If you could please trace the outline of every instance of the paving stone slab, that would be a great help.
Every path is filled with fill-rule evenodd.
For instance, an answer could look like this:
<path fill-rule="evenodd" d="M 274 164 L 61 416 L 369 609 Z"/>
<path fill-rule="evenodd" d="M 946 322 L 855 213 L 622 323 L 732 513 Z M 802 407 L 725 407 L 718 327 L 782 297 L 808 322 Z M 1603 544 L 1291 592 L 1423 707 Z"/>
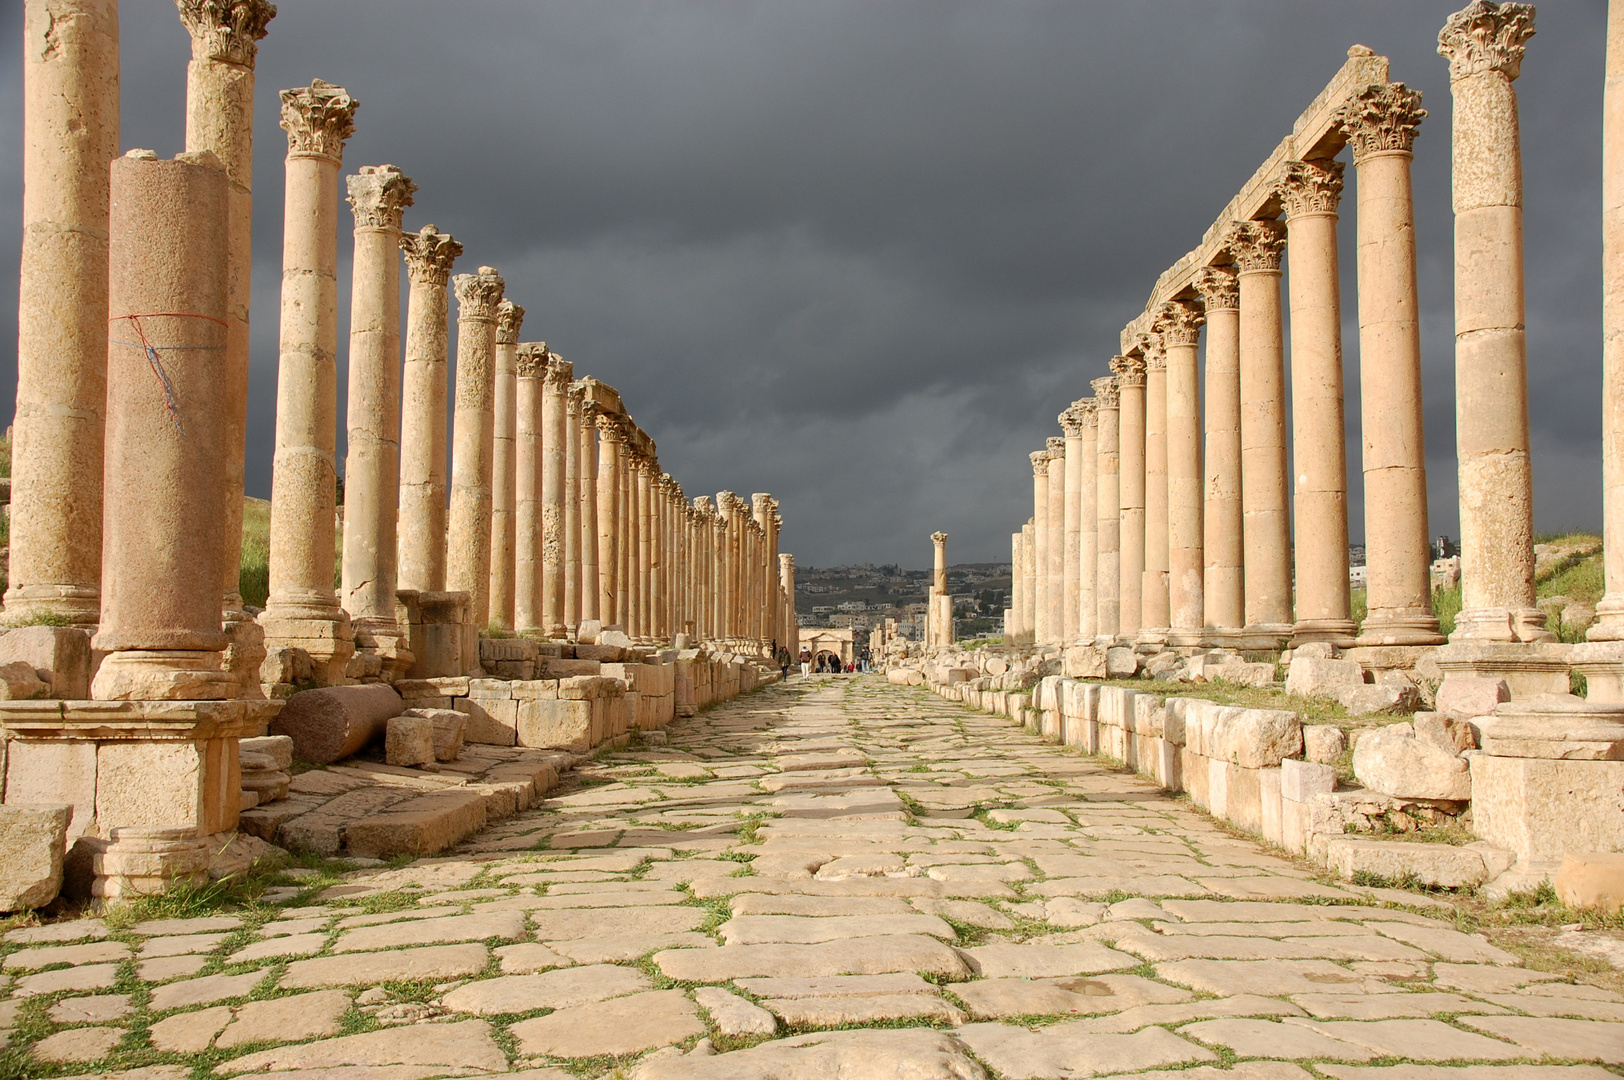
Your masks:
<path fill-rule="evenodd" d="M 790 1025 L 829 1027 L 903 1019 L 936 1020 L 959 1026 L 966 1021 L 965 1013 L 938 996 L 918 994 L 895 995 L 829 996 L 789 999 L 766 999 L 763 1006 Z"/>
<path fill-rule="evenodd" d="M 1521 963 L 1517 957 L 1493 946 L 1480 935 L 1471 935 L 1441 926 L 1417 926 L 1409 923 L 1372 921 L 1366 924 L 1388 936 L 1425 950 L 1451 962 L 1514 965 Z"/>
<path fill-rule="evenodd" d="M 771 1012 L 736 995 L 715 987 L 699 987 L 694 992 L 695 1002 L 709 1014 L 718 1034 L 733 1037 L 776 1034 L 777 1022 Z"/>
<path fill-rule="evenodd" d="M 189 977 L 202 970 L 208 963 L 208 957 L 197 955 L 185 955 L 139 961 L 136 967 L 137 977 L 145 982 L 159 982 L 174 978 Z"/>
<path fill-rule="evenodd" d="M 650 934 L 675 933 L 695 930 L 709 913 L 701 908 L 660 906 L 640 909 L 610 919 L 598 910 L 582 909 L 541 912 L 532 917 L 535 939 L 545 941 L 557 941 L 600 936 L 617 929 L 632 930 Z M 605 923 L 622 923 L 618 927 Z"/>
<path fill-rule="evenodd" d="M 1199 1019 L 1234 1017 L 1302 1016 L 1304 1011 L 1297 1006 L 1278 999 L 1253 995 L 1238 995 L 1231 997 L 1205 999 L 1184 1003 L 1137 1006 L 1115 1014 L 1064 1023 L 1056 1027 L 1079 1033 L 1129 1033 L 1153 1025 L 1175 1025 Z"/>
<path fill-rule="evenodd" d="M 1440 1066 L 1409 1064 L 1390 1066 L 1355 1066 L 1318 1064 L 1317 1069 L 1335 1080 L 1616 1080 L 1617 1074 L 1598 1066 L 1551 1066 L 1529 1065 L 1503 1066 Z"/>
<path fill-rule="evenodd" d="M 511 911 L 488 912 L 483 909 L 474 914 L 383 925 L 352 930 L 341 935 L 334 944 L 334 952 L 342 953 L 401 948 L 406 946 L 499 939 L 514 940 L 525 935 L 525 921 L 522 913 Z"/>
<path fill-rule="evenodd" d="M 149 1037 L 154 1048 L 163 1051 L 177 1053 L 196 1053 L 206 1050 L 231 1021 L 234 1016 L 229 1006 L 218 1006 L 179 1014 L 160 1020 L 149 1027 Z"/>
<path fill-rule="evenodd" d="M 1307 1027 L 1272 1021 L 1249 1019 L 1217 1019 L 1193 1023 L 1180 1028 L 1181 1034 L 1209 1045 L 1226 1048 L 1241 1057 L 1285 1058 L 1295 1060 L 1323 1059 L 1361 1062 L 1381 1056 L 1378 1052 L 1364 1045 L 1339 1039 Z"/>
<path fill-rule="evenodd" d="M 1158 964 L 1156 968 L 1158 978 L 1220 996 L 1241 994 L 1286 995 L 1321 992 L 1347 992 L 1392 989 L 1385 985 L 1327 961 L 1315 960 L 1267 960 L 1259 961 L 1201 960 L 1197 959 Z"/>
<path fill-rule="evenodd" d="M 159 1012 L 234 998 L 245 997 L 269 974 L 265 969 L 234 975 L 212 975 L 163 985 L 152 989 L 149 1007 L 150 1011 Z"/>
<path fill-rule="evenodd" d="M 235 1018 L 215 1040 L 216 1048 L 229 1049 L 265 1042 L 288 1042 L 335 1036 L 342 1030 L 342 1019 L 350 1004 L 350 993 L 340 990 L 330 990 L 250 1002 L 234 1010 Z"/>
<path fill-rule="evenodd" d="M 853 997 L 866 995 L 933 994 L 939 990 L 937 986 L 911 972 L 868 975 L 849 975 L 807 978 L 796 977 L 743 978 L 735 980 L 738 986 L 759 997 L 787 999 L 833 996 Z"/>
<path fill-rule="evenodd" d="M 248 944 L 230 955 L 228 962 L 233 963 L 247 962 L 275 958 L 309 956 L 320 952 L 326 946 L 328 939 L 324 933 L 309 933 L 305 934 L 274 937 Z"/>
<path fill-rule="evenodd" d="M 926 935 L 949 940 L 957 939 L 956 931 L 938 916 L 916 914 L 900 915 L 864 915 L 817 917 L 782 915 L 736 915 L 717 928 L 727 945 L 743 945 L 784 943 L 791 944 L 814 944 L 822 942 L 893 935 Z"/>
<path fill-rule="evenodd" d="M 1527 1056 L 1522 1048 L 1509 1043 L 1472 1034 L 1433 1019 L 1392 1019 L 1373 1021 L 1292 1019 L 1284 1022 L 1310 1029 L 1340 1040 L 1366 1046 L 1381 1056 L 1430 1061 L 1457 1060 L 1507 1060 Z"/>
<path fill-rule="evenodd" d="M 560 1009 L 546 1016 L 514 1024 L 510 1030 L 523 1053 L 572 1058 L 630 1054 L 675 1043 L 706 1032 L 705 1024 L 699 1019 L 695 1005 L 679 990 L 645 992 L 580 1006 Z"/>
<path fill-rule="evenodd" d="M 106 962 L 118 962 L 130 956 L 130 946 L 117 941 L 99 941 L 78 945 L 63 945 L 20 949 L 6 956 L 0 967 L 9 972 L 36 970 L 58 964 L 78 966 Z"/>
<path fill-rule="evenodd" d="M 552 942 L 553 949 L 577 963 L 594 963 L 631 961 L 654 952 L 675 949 L 717 949 L 717 941 L 707 935 L 693 932 L 652 934 L 637 932 L 629 932 Z"/>
<path fill-rule="evenodd" d="M 886 897 L 837 897 L 790 895 L 775 895 L 747 892 L 733 897 L 729 906 L 733 915 L 790 915 L 815 917 L 909 915 L 922 903 L 945 904 L 962 902 L 923 899 L 910 902 L 900 898 Z"/>
<path fill-rule="evenodd" d="M 987 1080 L 987 1072 L 969 1056 L 960 1042 L 948 1034 L 928 1030 L 855 1030 L 814 1033 L 768 1042 L 752 1048 L 716 1055 L 651 1055 L 634 1069 L 631 1080 L 828 1080 L 849 1077 L 895 1077 L 910 1080 Z"/>
<path fill-rule="evenodd" d="M 130 929 L 134 934 L 145 936 L 160 936 L 187 935 L 239 929 L 243 920 L 238 916 L 205 916 L 207 917 L 148 920 L 136 924 Z"/>
<path fill-rule="evenodd" d="M 281 1047 L 237 1057 L 214 1068 L 217 1075 L 230 1076 L 242 1073 L 272 1073 L 282 1070 L 294 1072 L 325 1067 L 406 1065 L 429 1066 L 441 1071 L 502 1072 L 508 1069 L 507 1059 L 492 1038 L 488 1023 L 473 1019 L 449 1023 L 411 1025 Z"/>
<path fill-rule="evenodd" d="M 1379 1020 L 1401 1018 L 1423 1018 L 1442 1013 L 1493 1013 L 1503 1011 L 1492 1005 L 1457 994 L 1441 992 L 1401 992 L 1362 994 L 1294 994 L 1291 998 L 1312 1016 L 1321 1019 Z"/>
<path fill-rule="evenodd" d="M 1091 974 L 1121 970 L 1138 966 L 1140 962 L 1136 958 L 1094 942 L 1073 944 L 1037 944 L 995 943 L 961 950 L 974 972 L 986 978 L 1039 978 Z"/>
<path fill-rule="evenodd" d="M 1531 1051 L 1557 1058 L 1585 1061 L 1594 1060 L 1609 1064 L 1624 1064 L 1624 1024 L 1596 1021 L 1553 1018 L 1462 1016 L 1459 1021 L 1464 1025 L 1515 1043 Z"/>
<path fill-rule="evenodd" d="M 2 937 L 7 944 L 30 944 L 61 943 L 104 938 L 109 932 L 101 919 L 68 919 L 60 922 L 38 926 L 22 927 L 8 931 Z"/>
<path fill-rule="evenodd" d="M 54 1063 L 72 1063 L 96 1061 L 106 1057 L 127 1033 L 122 1028 L 108 1027 L 81 1027 L 62 1031 L 38 1040 L 31 1049 L 33 1056 L 42 1061 Z"/>
<path fill-rule="evenodd" d="M 1089 1015 L 1119 1011 L 1147 1004 L 1162 1004 L 1189 1001 L 1192 996 L 1190 992 L 1136 976 L 1124 975 L 1104 975 L 1089 978 L 1079 977 L 1051 979 L 991 978 L 953 985 L 952 989 L 976 1017 L 989 1018 L 1067 1014 Z"/>
<path fill-rule="evenodd" d="M 140 955 L 143 959 L 211 952 L 230 935 L 224 932 L 164 937 L 150 938 L 140 946 Z"/>
<path fill-rule="evenodd" d="M 120 1019 L 134 1011 L 129 995 L 113 994 L 66 998 L 51 1006 L 47 1013 L 50 1020 L 58 1024 L 97 1023 Z M 0 1014 L 0 1027 L 12 1026 L 7 1017 Z"/>
<path fill-rule="evenodd" d="M 1524 993 L 1500 995 L 1484 995 L 1484 1000 L 1503 1007 L 1538 1016 L 1561 1017 L 1618 1022 L 1624 1022 L 1624 1002 L 1591 1000 L 1564 996 L 1540 996 Z M 1491 1009 L 1481 1002 L 1474 1002 L 1471 1008 L 1450 1011 L 1488 1013 Z"/>
<path fill-rule="evenodd" d="M 1456 964 L 1439 962 L 1432 965 L 1433 981 L 1436 985 L 1472 993 L 1506 993 L 1535 984 L 1555 982 L 1562 977 L 1557 974 L 1520 968 L 1469 964 Z"/>
<path fill-rule="evenodd" d="M 561 1009 L 636 993 L 650 988 L 649 978 L 635 970 L 611 965 L 592 965 L 557 969 L 538 974 L 507 976 L 469 982 L 441 998 L 443 1006 L 453 1011 L 489 1015 L 521 1013 L 543 1008 Z"/>
<path fill-rule="evenodd" d="M 291 962 L 281 981 L 283 987 L 297 989 L 352 985 L 369 985 L 391 980 L 431 979 L 444 980 L 475 975 L 484 970 L 490 955 L 482 944 L 457 944 L 393 950 L 386 952 L 323 957 Z"/>
<path fill-rule="evenodd" d="M 1016 1026 L 994 1023 L 980 1023 L 960 1027 L 957 1037 L 974 1053 L 1007 1080 L 1068 1080 L 1107 1073 L 1217 1060 L 1218 1055 L 1163 1028 L 1152 1027 L 1131 1035 L 1084 1035 L 1047 1029 L 1035 1032 Z"/>

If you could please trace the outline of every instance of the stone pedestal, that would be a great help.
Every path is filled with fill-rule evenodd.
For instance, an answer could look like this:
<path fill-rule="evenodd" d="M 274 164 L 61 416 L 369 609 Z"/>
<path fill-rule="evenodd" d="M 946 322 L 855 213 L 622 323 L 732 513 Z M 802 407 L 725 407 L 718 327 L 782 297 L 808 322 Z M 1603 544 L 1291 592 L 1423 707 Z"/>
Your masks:
<path fill-rule="evenodd" d="M 1120 615 L 1119 394 L 1115 377 L 1104 377 L 1091 381 L 1097 407 L 1096 482 L 1095 497 L 1096 519 L 1096 564 L 1095 569 L 1096 639 L 1114 641 L 1119 631 Z"/>
<path fill-rule="evenodd" d="M 1203 644 L 1222 646 L 1235 642 L 1245 621 L 1243 567 L 1244 516 L 1241 494 L 1241 409 L 1239 355 L 1239 288 L 1235 273 L 1226 268 L 1207 267 L 1197 273 L 1193 283 L 1202 296 L 1206 316 L 1204 501 L 1203 506 Z"/>
<path fill-rule="evenodd" d="M 481 266 L 477 274 L 458 275 L 452 283 L 459 301 L 456 386 L 449 521 L 446 543 L 446 583 L 451 590 L 469 593 L 470 615 L 475 627 L 484 628 L 489 622 L 492 491 L 494 444 L 494 359 L 496 309 L 504 297 L 505 282 L 493 267 Z"/>
<path fill-rule="evenodd" d="M 1569 689 L 1569 659 L 1572 646 L 1558 643 L 1524 643 L 1472 640 L 1450 641 L 1437 649 L 1434 655 L 1438 666 L 1446 679 L 1453 674 L 1493 679 L 1504 679 L 1514 700 L 1549 694 L 1566 694 Z"/>
<path fill-rule="evenodd" d="M 431 224 L 400 239 L 410 277 L 404 366 L 398 533 L 398 586 L 404 590 L 439 591 L 445 588 L 446 514 L 446 425 L 448 330 L 448 276 L 463 245 Z"/>
<path fill-rule="evenodd" d="M 1145 400 L 1146 368 L 1142 356 L 1117 356 L 1111 362 L 1111 369 L 1116 376 L 1119 393 L 1119 616 L 1117 638 L 1133 642 L 1142 626 L 1142 593 L 1145 552 L 1144 506 L 1145 502 Z"/>

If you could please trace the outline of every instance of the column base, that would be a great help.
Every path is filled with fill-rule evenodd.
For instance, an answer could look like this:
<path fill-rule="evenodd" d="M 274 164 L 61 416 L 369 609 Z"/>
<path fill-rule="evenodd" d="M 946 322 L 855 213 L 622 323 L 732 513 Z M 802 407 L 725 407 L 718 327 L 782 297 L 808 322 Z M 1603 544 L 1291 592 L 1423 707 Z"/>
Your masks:
<path fill-rule="evenodd" d="M 1624 816 L 1617 811 L 1618 792 L 1624 785 L 1624 761 L 1592 760 L 1556 760 L 1534 757 L 1507 757 L 1481 753 L 1469 755 L 1472 784 L 1472 831 L 1479 837 L 1516 854 L 1519 866 L 1560 862 L 1568 852 L 1624 851 Z"/>
<path fill-rule="evenodd" d="M 1443 645 L 1447 640 L 1439 631 L 1439 621 L 1430 612 L 1416 611 L 1377 611 L 1367 616 L 1355 641 L 1359 647 L 1427 645 Z"/>
<path fill-rule="evenodd" d="M 1191 628 L 1175 627 L 1170 629 L 1167 636 L 1166 643 L 1170 648 L 1181 649 L 1198 649 L 1204 647 L 1206 643 L 1206 632 L 1204 628 Z"/>
<path fill-rule="evenodd" d="M 273 605 L 258 619 L 264 631 L 267 648 L 299 648 L 309 654 L 315 666 L 315 680 L 319 686 L 345 685 L 348 661 L 355 653 L 355 640 L 348 616 L 340 609 L 336 611 L 316 611 L 301 607 Z"/>
<path fill-rule="evenodd" d="M 1140 629 L 1135 636 L 1135 642 L 1136 646 L 1158 651 L 1168 643 L 1168 638 L 1171 631 L 1169 627 L 1146 627 Z"/>
<path fill-rule="evenodd" d="M 1238 631 L 1237 640 L 1229 647 L 1247 651 L 1279 652 L 1284 650 L 1292 638 L 1293 626 L 1287 623 L 1273 624 L 1250 624 Z"/>
<path fill-rule="evenodd" d="M 207 879 L 207 871 L 213 850 L 208 839 L 199 835 L 196 829 L 155 827 L 119 827 L 112 829 L 109 839 L 93 846 L 91 868 L 94 875 L 90 889 L 93 899 L 106 900 L 160 895 L 177 886 L 203 884 Z"/>
<path fill-rule="evenodd" d="M 1572 646 L 1569 655 L 1570 666 L 1581 672 L 1586 680 L 1586 700 L 1593 703 L 1624 703 L 1624 641 L 1603 639 Z"/>
<path fill-rule="evenodd" d="M 1605 642 L 1624 641 L 1624 596 L 1610 594 L 1604 596 L 1596 606 L 1597 620 L 1586 632 L 1586 639 L 1593 642 Z"/>
<path fill-rule="evenodd" d="M 1294 626 L 1290 645 L 1293 649 L 1300 645 L 1312 642 L 1328 642 L 1340 649 L 1352 647 L 1355 643 L 1356 627 L 1351 619 L 1317 619 L 1298 621 Z"/>
<path fill-rule="evenodd" d="M 364 654 L 378 657 L 381 668 L 380 675 L 386 681 L 391 683 L 403 677 L 411 668 L 415 659 L 409 647 L 409 632 L 401 628 L 396 620 L 373 617 L 362 617 L 351 621 L 358 655 Z"/>
<path fill-rule="evenodd" d="M 1452 642 L 1499 642 L 1534 643 L 1555 642 L 1556 636 L 1546 628 L 1546 616 L 1539 608 L 1483 608 L 1462 610 L 1456 617 L 1454 630 L 1448 639 Z"/>
<path fill-rule="evenodd" d="M 1240 627 L 1220 627 L 1206 626 L 1200 630 L 1200 646 L 1208 648 L 1234 650 L 1241 648 L 1240 642 L 1245 632 Z"/>
<path fill-rule="evenodd" d="M 1434 658 L 1440 646 L 1424 645 L 1403 646 L 1399 645 L 1373 646 L 1357 645 L 1353 648 L 1344 650 L 1341 659 L 1356 661 L 1369 671 L 1412 671 L 1435 664 Z"/>
<path fill-rule="evenodd" d="M 36 616 L 48 615 L 66 618 L 74 626 L 94 632 L 98 626 L 100 615 L 99 587 L 95 585 L 37 584 L 9 587 L 4 594 L 4 612 L 7 623 L 19 623 Z"/>
<path fill-rule="evenodd" d="M 1572 646 L 1555 643 L 1530 643 L 1469 640 L 1452 642 L 1436 649 L 1436 661 L 1444 676 L 1461 675 L 1505 680 L 1513 700 L 1544 694 L 1567 695 L 1569 690 L 1569 656 Z"/>
<path fill-rule="evenodd" d="M 1484 753 L 1497 757 L 1535 758 L 1558 761 L 1624 761 L 1624 703 L 1601 703 L 1566 695 L 1501 703 L 1492 717 L 1480 718 Z M 1610 811 L 1616 816 L 1616 807 Z"/>
<path fill-rule="evenodd" d="M 109 701 L 214 701 L 238 697 L 242 686 L 236 676 L 221 669 L 221 652 L 209 650 L 120 650 L 109 653 L 100 664 L 91 687 L 93 699 Z"/>

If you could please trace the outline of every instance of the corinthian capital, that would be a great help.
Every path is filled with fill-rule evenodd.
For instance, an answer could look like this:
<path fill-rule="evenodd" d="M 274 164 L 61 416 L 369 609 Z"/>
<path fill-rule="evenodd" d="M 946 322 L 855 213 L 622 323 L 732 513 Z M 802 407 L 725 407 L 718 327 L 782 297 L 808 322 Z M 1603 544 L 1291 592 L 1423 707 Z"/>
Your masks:
<path fill-rule="evenodd" d="M 1166 353 L 1163 340 L 1159 332 L 1141 332 L 1136 335 L 1137 342 L 1143 353 L 1144 362 L 1147 372 L 1159 372 L 1165 370 Z"/>
<path fill-rule="evenodd" d="M 1343 103 L 1336 112 L 1336 120 L 1349 141 L 1356 165 L 1369 154 L 1394 151 L 1411 152 L 1420 122 L 1429 114 L 1421 106 L 1422 94 L 1399 83 L 1369 86 Z"/>
<path fill-rule="evenodd" d="M 516 354 L 517 378 L 534 379 L 542 377 L 546 371 L 550 355 L 546 342 L 518 343 Z"/>
<path fill-rule="evenodd" d="M 1144 387 L 1146 378 L 1146 366 L 1143 358 L 1119 355 L 1112 358 L 1109 369 L 1115 374 L 1118 389 L 1125 387 Z"/>
<path fill-rule="evenodd" d="M 1057 418 L 1067 439 L 1080 438 L 1082 434 L 1083 426 L 1081 413 L 1077 406 L 1081 403 L 1074 402 L 1071 406 L 1061 412 Z"/>
<path fill-rule="evenodd" d="M 354 114 L 359 104 L 347 91 L 317 78 L 308 86 L 281 90 L 281 125 L 288 133 L 289 155 L 322 157 L 341 163 L 344 143 L 354 133 Z"/>
<path fill-rule="evenodd" d="M 1239 306 L 1239 294 L 1238 281 L 1235 273 L 1224 268 L 1206 267 L 1197 272 L 1193 280 L 1194 287 L 1201 294 L 1205 309 L 1209 313 L 1216 310 L 1236 310 Z"/>
<path fill-rule="evenodd" d="M 399 240 L 405 256 L 409 277 L 413 282 L 441 287 L 447 284 L 450 270 L 455 260 L 463 251 L 462 245 L 449 234 L 441 234 L 433 224 L 426 224 L 418 233 L 404 233 Z"/>
<path fill-rule="evenodd" d="M 1277 189 L 1285 207 L 1288 219 L 1294 219 L 1307 214 L 1335 214 L 1343 188 L 1345 164 L 1334 160 L 1286 161 L 1283 175 Z"/>
<path fill-rule="evenodd" d="M 477 274 L 460 274 L 453 279 L 453 284 L 459 304 L 459 319 L 494 319 L 497 305 L 504 299 L 505 281 L 493 267 L 481 266 Z"/>
<path fill-rule="evenodd" d="M 1279 270 L 1286 239 L 1285 228 L 1279 221 L 1255 219 L 1231 223 L 1226 238 L 1226 247 L 1233 254 L 1240 273 Z"/>
<path fill-rule="evenodd" d="M 1198 343 L 1200 328 L 1205 323 L 1205 316 L 1197 305 L 1188 301 L 1170 301 L 1161 304 L 1153 321 L 1153 328 L 1160 337 L 1164 347 L 1179 346 L 1193 346 Z"/>
<path fill-rule="evenodd" d="M 517 343 L 525 314 L 525 309 L 509 299 L 503 299 L 496 307 L 497 336 L 496 341 L 503 344 Z"/>
<path fill-rule="evenodd" d="M 935 546 L 944 546 L 948 538 L 948 534 L 939 531 L 931 534 L 930 538 Z"/>
<path fill-rule="evenodd" d="M 1091 381 L 1091 386 L 1094 391 L 1096 406 L 1100 409 L 1115 409 L 1119 407 L 1119 389 L 1117 379 L 1113 376 L 1106 376 Z"/>
<path fill-rule="evenodd" d="M 1051 436 L 1045 439 L 1045 446 L 1052 459 L 1063 457 L 1065 449 L 1065 442 L 1064 438 L 1056 436 Z"/>
<path fill-rule="evenodd" d="M 348 195 L 347 200 L 353 210 L 356 229 L 400 229 L 404 209 L 413 204 L 413 194 L 419 189 L 395 165 L 362 166 L 359 173 L 346 178 Z"/>
<path fill-rule="evenodd" d="M 1076 413 L 1081 427 L 1085 429 L 1097 427 L 1099 403 L 1093 398 L 1084 398 L 1074 402 L 1071 408 Z"/>
<path fill-rule="evenodd" d="M 1034 477 L 1046 477 L 1051 457 L 1049 450 L 1032 451 L 1029 455 Z"/>
<path fill-rule="evenodd" d="M 573 364 L 563 358 L 560 354 L 552 353 L 545 377 L 547 386 L 551 389 L 567 392 L 569 386 L 573 381 Z"/>
<path fill-rule="evenodd" d="M 257 42 L 267 35 L 267 25 L 277 12 L 275 5 L 262 0 L 177 0 L 178 15 L 191 37 L 194 60 L 231 63 L 252 69 L 257 55 Z"/>
<path fill-rule="evenodd" d="M 1449 16 L 1439 34 L 1437 52 L 1449 61 L 1451 81 L 1496 70 L 1513 81 L 1518 77 L 1527 39 L 1534 35 L 1535 7 L 1524 3 L 1496 3 L 1491 0 L 1475 0 L 1464 9 Z"/>

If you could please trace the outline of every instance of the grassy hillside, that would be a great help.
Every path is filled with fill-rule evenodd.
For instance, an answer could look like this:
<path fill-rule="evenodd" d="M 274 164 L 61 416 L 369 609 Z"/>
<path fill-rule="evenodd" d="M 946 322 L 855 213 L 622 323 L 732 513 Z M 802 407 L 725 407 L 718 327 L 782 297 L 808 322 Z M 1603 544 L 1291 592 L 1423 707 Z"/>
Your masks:
<path fill-rule="evenodd" d="M 239 585 L 245 604 L 256 607 L 264 607 L 268 594 L 268 561 L 269 551 L 270 505 L 268 500 L 246 497 L 244 507 Z M 335 535 L 334 588 L 339 587 L 343 538 L 342 531 L 342 508 L 340 508 L 340 521 Z"/>

